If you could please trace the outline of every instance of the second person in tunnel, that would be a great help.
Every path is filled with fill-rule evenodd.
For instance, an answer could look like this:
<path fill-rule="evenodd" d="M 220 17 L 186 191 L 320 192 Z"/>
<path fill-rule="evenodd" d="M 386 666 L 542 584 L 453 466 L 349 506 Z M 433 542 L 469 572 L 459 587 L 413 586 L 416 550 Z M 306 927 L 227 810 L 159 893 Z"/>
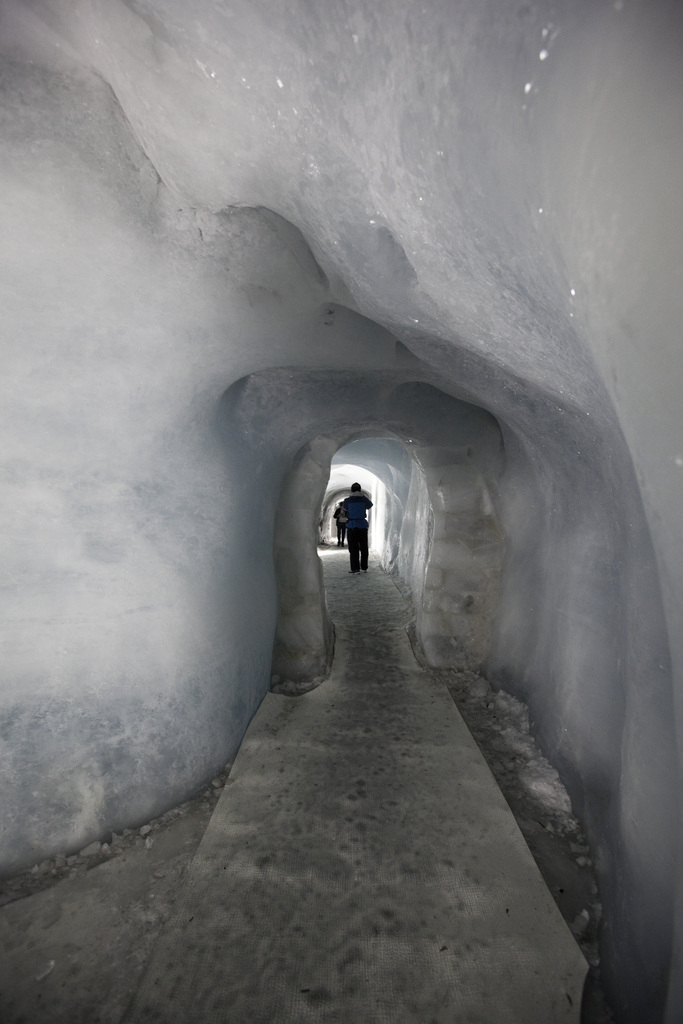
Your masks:
<path fill-rule="evenodd" d="M 351 494 L 341 503 L 348 517 L 347 530 L 347 539 L 350 558 L 350 573 L 355 575 L 368 570 L 368 527 L 367 512 L 373 505 L 372 501 L 361 492 L 360 483 L 352 483 Z"/>

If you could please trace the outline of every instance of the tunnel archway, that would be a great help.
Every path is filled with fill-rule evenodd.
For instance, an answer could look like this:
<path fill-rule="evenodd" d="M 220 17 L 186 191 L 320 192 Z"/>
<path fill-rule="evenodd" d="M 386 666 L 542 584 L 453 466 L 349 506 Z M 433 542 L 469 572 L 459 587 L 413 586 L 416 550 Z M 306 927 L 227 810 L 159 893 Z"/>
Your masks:
<path fill-rule="evenodd" d="M 342 463 L 338 451 L 333 457 L 330 470 L 330 477 L 325 493 L 324 501 L 321 511 L 322 533 L 321 540 L 322 544 L 337 543 L 337 525 L 334 515 L 336 507 L 349 493 L 353 482 L 359 482 L 362 490 L 373 502 L 373 513 L 369 520 L 369 548 L 376 548 L 376 539 L 379 524 L 384 522 L 385 513 L 384 500 L 384 486 L 375 474 L 361 466 L 353 463 Z"/>
<path fill-rule="evenodd" d="M 303 543 L 303 537 L 316 538 L 333 456 L 345 444 L 353 444 L 354 461 L 377 475 L 391 498 L 380 547 L 380 559 L 386 570 L 399 572 L 410 586 L 417 612 L 417 632 L 429 664 L 479 667 L 488 653 L 504 544 L 496 509 L 504 462 L 501 429 L 490 414 L 404 372 L 365 375 L 288 369 L 257 373 L 233 386 L 223 399 L 224 433 L 249 440 L 240 446 L 244 476 L 249 465 L 254 487 L 254 464 L 270 454 L 263 476 L 277 473 L 279 495 L 273 511 L 274 565 L 278 607 L 271 674 L 304 683 L 325 677 L 331 655 L 332 631 L 325 611 L 321 572 L 313 543 Z M 430 552 L 439 552 L 430 575 L 425 572 Z M 295 419 L 282 410 L 296 407 Z M 443 556 L 451 551 L 448 570 Z M 314 437 L 301 443 L 307 431 Z"/>
<path fill-rule="evenodd" d="M 385 571 L 398 573 L 409 587 L 416 613 L 416 637 L 426 663 L 434 667 L 481 669 L 490 649 L 491 628 L 500 592 L 500 577 L 505 547 L 504 534 L 496 513 L 493 495 L 498 496 L 499 480 L 495 472 L 483 474 L 481 445 L 477 436 L 462 423 L 458 444 L 452 444 L 446 429 L 436 445 L 423 443 L 409 435 L 401 442 L 388 438 L 367 438 L 349 443 L 335 454 L 326 503 L 336 498 L 334 470 L 346 467 L 346 477 L 353 476 L 354 467 L 359 466 L 380 483 L 376 490 L 378 509 L 372 513 L 372 541 Z"/>

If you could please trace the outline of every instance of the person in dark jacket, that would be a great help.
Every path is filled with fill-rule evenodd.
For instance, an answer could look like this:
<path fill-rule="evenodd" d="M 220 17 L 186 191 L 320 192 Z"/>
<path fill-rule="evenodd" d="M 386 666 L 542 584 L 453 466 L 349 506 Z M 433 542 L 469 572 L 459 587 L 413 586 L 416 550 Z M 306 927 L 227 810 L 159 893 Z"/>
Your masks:
<path fill-rule="evenodd" d="M 333 515 L 336 521 L 337 531 L 337 546 L 344 546 L 345 535 L 348 519 L 346 511 L 344 510 L 341 502 L 340 501 Z"/>
<path fill-rule="evenodd" d="M 350 560 L 350 573 L 355 574 L 368 571 L 368 530 L 369 526 L 366 513 L 374 504 L 362 493 L 359 483 L 353 483 L 351 489 L 351 494 L 341 503 L 348 517 L 347 530 L 347 537 Z"/>

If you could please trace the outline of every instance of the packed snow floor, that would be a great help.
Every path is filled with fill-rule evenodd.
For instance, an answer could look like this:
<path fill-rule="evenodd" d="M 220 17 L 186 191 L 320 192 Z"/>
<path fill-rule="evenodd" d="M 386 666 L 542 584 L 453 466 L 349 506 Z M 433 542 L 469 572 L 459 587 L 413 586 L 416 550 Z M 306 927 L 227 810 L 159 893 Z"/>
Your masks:
<path fill-rule="evenodd" d="M 0 892 L 0 1008 L 3 1022 L 119 1022 L 149 962 L 155 939 L 162 934 L 129 1020 L 221 1020 L 221 1006 L 245 1020 L 451 1020 L 465 997 L 470 1020 L 579 1021 L 580 984 L 586 967 L 542 883 L 502 799 L 448 694 L 456 700 L 494 771 L 561 912 L 591 965 L 597 964 L 595 931 L 600 911 L 587 848 L 558 779 L 529 739 L 524 706 L 504 693 L 493 695 L 480 675 L 424 672 L 409 649 L 410 604 L 373 561 L 367 576 L 348 576 L 347 551 L 321 550 L 337 639 L 333 675 L 318 689 L 298 699 L 269 694 L 234 764 L 194 801 L 97 849 L 37 866 L 32 872 L 4 883 Z M 611 1020 L 595 986 L 581 1019 L 596 1024 Z M 194 862 L 188 866 L 218 797 L 218 805 Z M 173 994 L 177 1017 L 164 1001 Z"/>
<path fill-rule="evenodd" d="M 587 965 L 539 873 L 505 800 L 443 683 L 423 671 L 415 659 L 405 627 L 406 602 L 390 579 L 374 566 L 368 574 L 350 575 L 344 553 L 325 555 L 328 599 L 337 630 L 333 672 L 323 685 L 299 697 L 268 694 L 247 733 L 171 919 L 164 928 L 126 1022 L 248 1021 L 256 1024 L 319 1022 L 418 1024 L 467 1020 L 473 1024 L 578 1022 Z"/>

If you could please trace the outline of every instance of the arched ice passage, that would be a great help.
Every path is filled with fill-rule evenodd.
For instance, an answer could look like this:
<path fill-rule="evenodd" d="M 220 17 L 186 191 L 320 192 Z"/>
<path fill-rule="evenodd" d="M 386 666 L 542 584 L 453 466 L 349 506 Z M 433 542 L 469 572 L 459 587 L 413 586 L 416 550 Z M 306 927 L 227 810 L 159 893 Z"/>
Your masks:
<path fill-rule="evenodd" d="M 430 386 L 412 389 L 414 395 L 420 394 L 423 413 L 443 419 L 436 445 L 422 442 L 420 437 L 409 436 L 404 443 L 374 437 L 344 445 L 333 458 L 333 470 L 346 461 L 370 471 L 377 480 L 380 501 L 371 518 L 371 541 L 386 571 L 398 573 L 409 586 L 415 608 L 417 639 L 426 662 L 433 667 L 481 668 L 490 653 L 493 620 L 497 609 L 505 544 L 496 509 L 504 460 L 501 439 L 491 421 L 464 403 L 456 403 Z M 398 392 L 399 401 L 409 398 L 405 391 Z"/>
<path fill-rule="evenodd" d="M 428 5 L 363 0 L 337 5 L 147 1 L 6 0 L 0 7 L 3 395 L 0 411 L 3 664 L 0 869 L 9 872 L 149 818 L 188 796 L 233 754 L 270 680 L 273 654 L 304 675 L 323 670 L 330 644 L 315 558 L 298 560 L 279 519 L 289 509 L 314 536 L 330 459 L 341 445 L 383 437 L 416 451 L 394 471 L 411 477 L 395 559 L 405 558 L 425 650 L 433 660 L 482 658 L 489 678 L 528 702 L 536 735 L 563 778 L 591 836 L 605 910 L 603 967 L 611 998 L 628 1024 L 678 1024 L 683 1014 L 680 791 L 683 570 L 680 423 L 681 112 L 680 5 L 669 0 L 519 5 L 483 0 Z M 480 529 L 490 547 L 490 585 L 455 586 L 474 565 L 473 538 Z"/>
<path fill-rule="evenodd" d="M 281 479 L 274 526 L 274 559 L 278 596 L 278 612 L 272 672 L 301 682 L 325 676 L 331 654 L 332 634 L 325 610 L 321 571 L 315 548 L 320 510 L 324 503 L 332 457 L 343 441 L 389 429 L 395 439 L 355 441 L 354 454 L 381 478 L 391 498 L 383 526 L 382 559 L 387 570 L 399 570 L 414 590 L 418 612 L 418 635 L 432 665 L 481 666 L 491 645 L 491 621 L 497 602 L 503 540 L 495 518 L 492 495 L 497 496 L 503 464 L 502 438 L 494 418 L 483 410 L 455 398 L 405 372 L 377 374 L 330 373 L 289 369 L 256 374 L 229 389 L 222 403 L 222 428 L 226 438 L 237 436 L 250 439 L 240 458 L 257 461 L 253 446 L 276 458 Z M 270 419 L 263 421 L 263 409 L 269 408 Z M 312 439 L 296 448 L 308 432 Z"/>

